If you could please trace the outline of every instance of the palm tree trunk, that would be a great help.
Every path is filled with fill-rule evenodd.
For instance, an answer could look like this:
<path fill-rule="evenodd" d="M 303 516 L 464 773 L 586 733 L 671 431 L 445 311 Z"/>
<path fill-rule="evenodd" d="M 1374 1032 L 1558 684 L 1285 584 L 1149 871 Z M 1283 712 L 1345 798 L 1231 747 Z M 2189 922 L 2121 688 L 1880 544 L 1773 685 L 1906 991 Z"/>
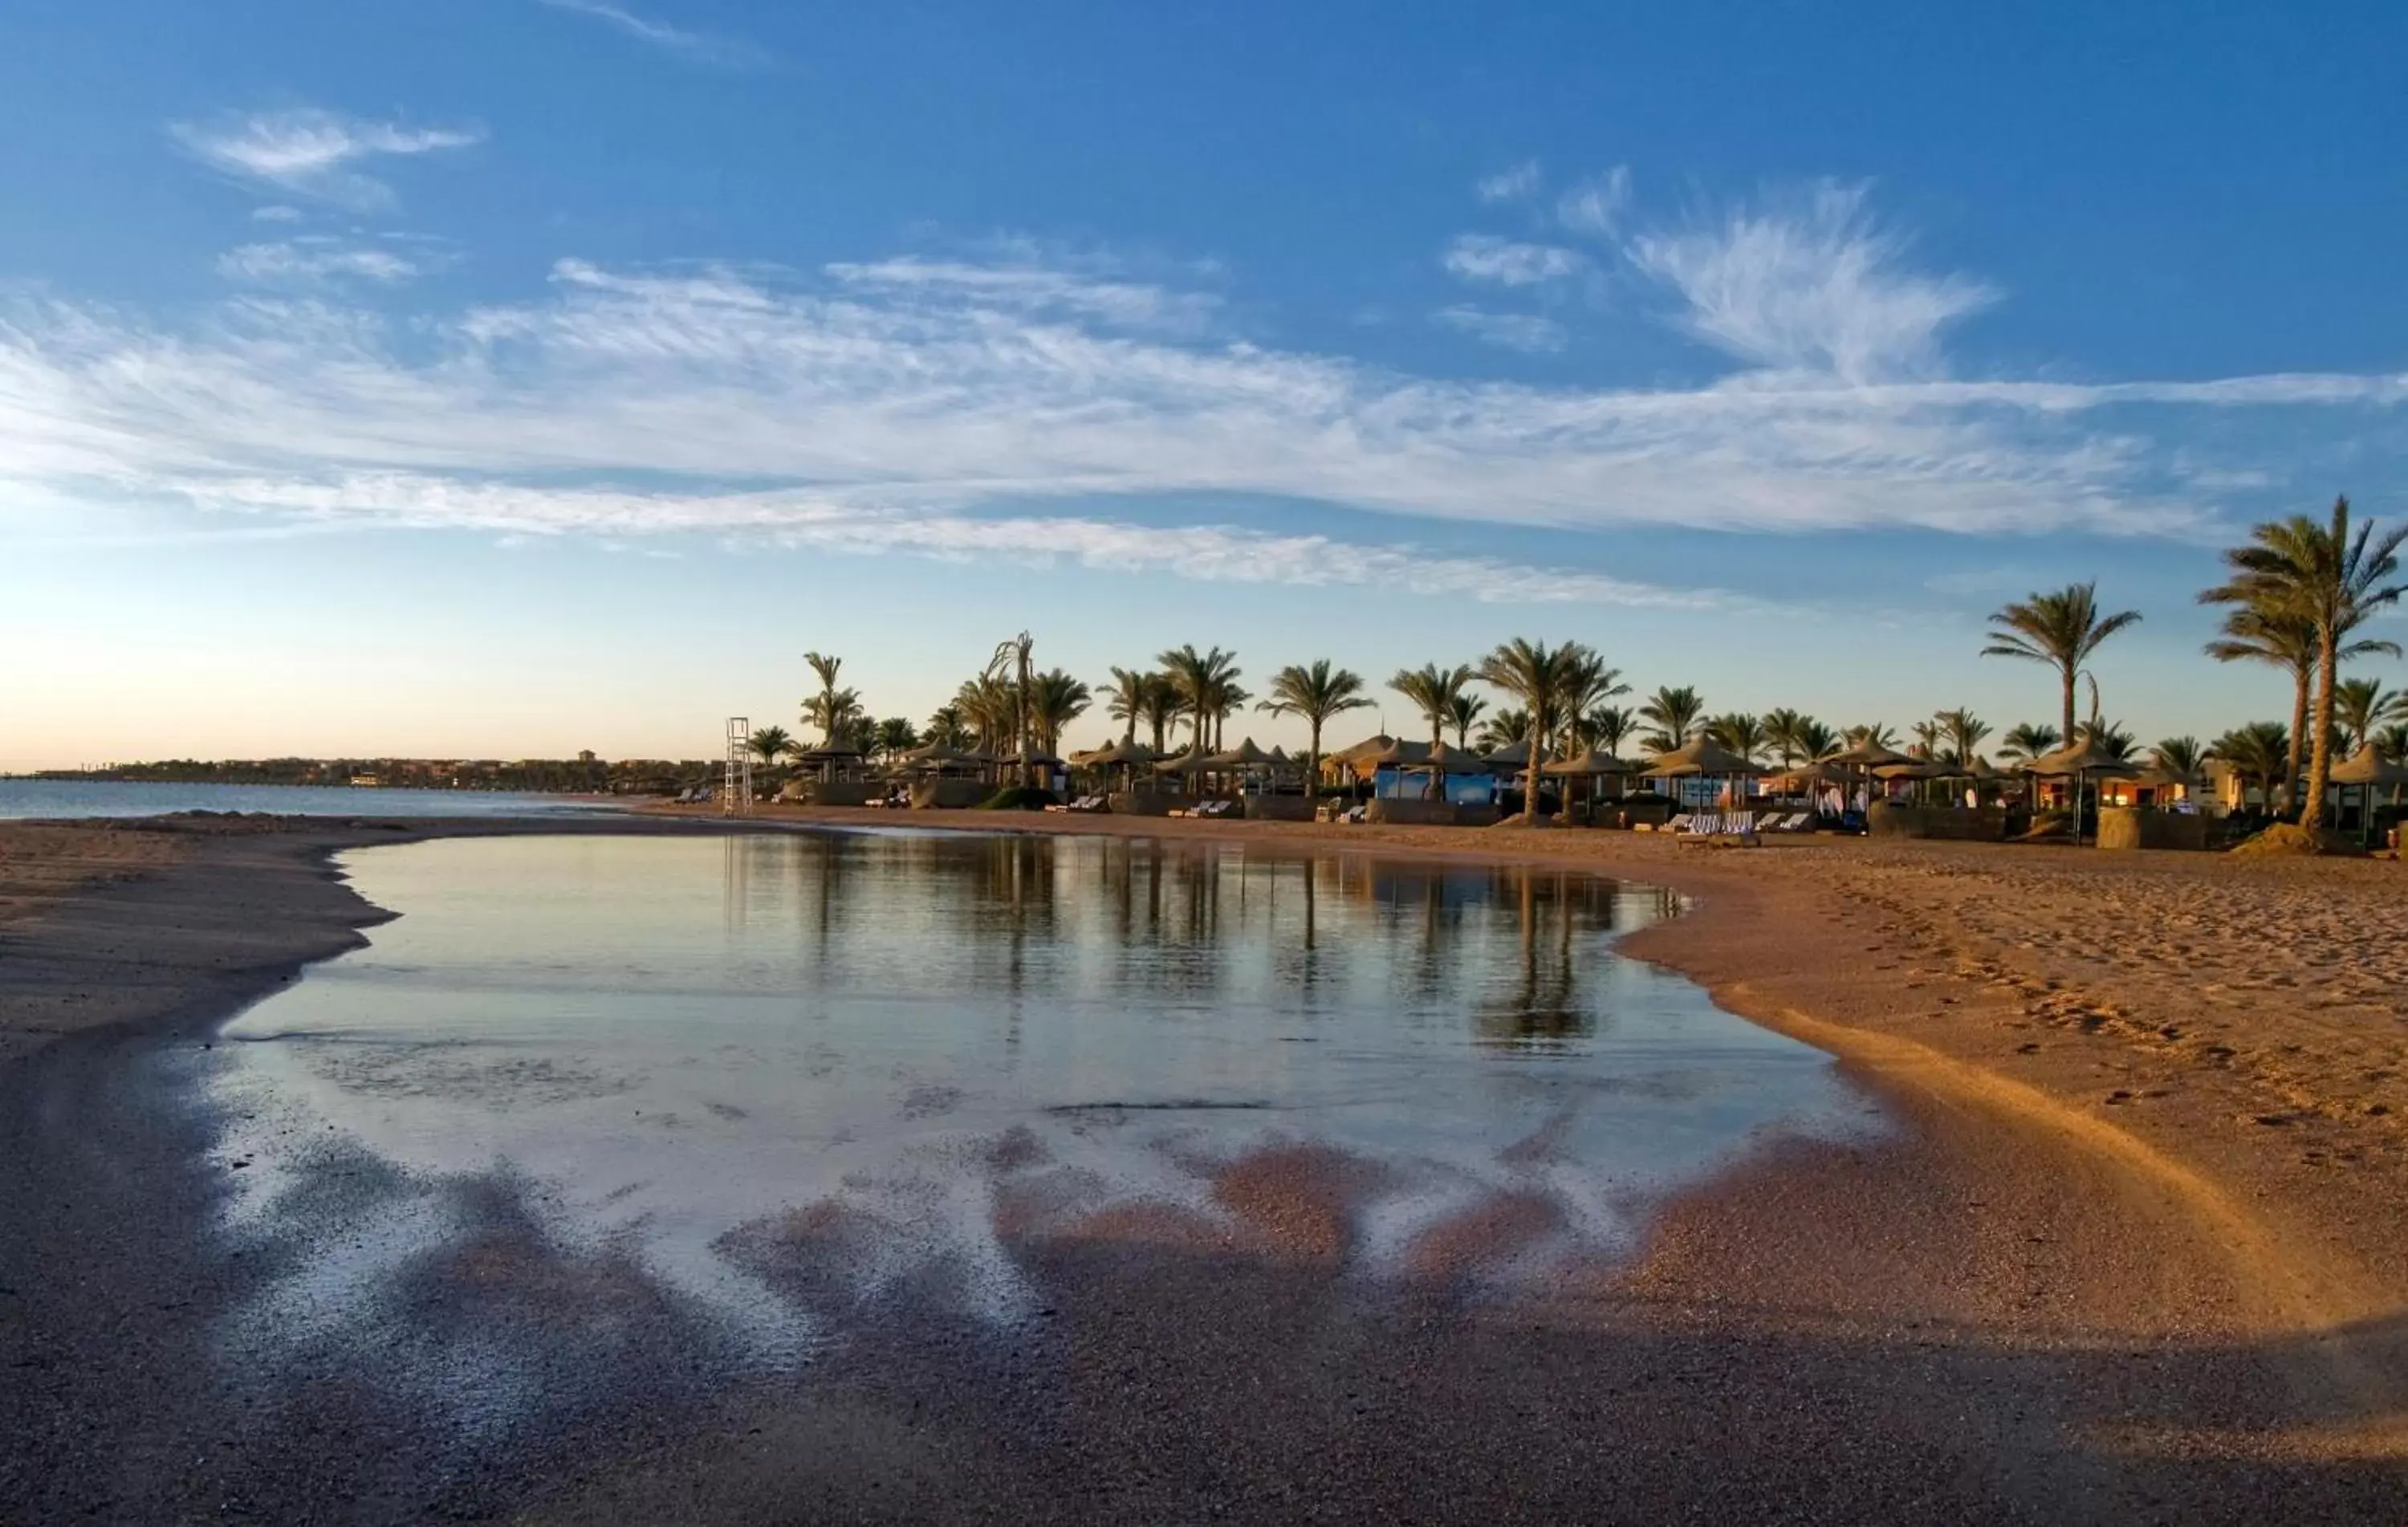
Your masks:
<path fill-rule="evenodd" d="M 2075 741 L 2075 729 L 2077 670 L 2070 665 L 2062 670 L 2062 695 L 2061 699 L 2062 744 L 2071 748 Z"/>
<path fill-rule="evenodd" d="M 2338 662 L 2336 637 L 2328 625 L 2320 633 L 2317 690 L 2306 795 L 2299 814 L 2299 824 L 2313 830 L 2319 827 L 2329 782 Z"/>
<path fill-rule="evenodd" d="M 1541 773 L 1546 749 L 1546 740 L 1543 728 L 1534 713 L 1529 741 L 1529 757 L 1526 766 L 1525 782 L 1526 799 L 1523 819 L 1525 827 L 1535 827 L 1538 820 L 1539 795 Z"/>
<path fill-rule="evenodd" d="M 2294 707 L 2289 739 L 2287 773 L 2282 788 L 2282 812 L 2286 814 L 2297 812 L 2299 804 L 2300 772 L 2308 740 L 2312 672 L 2303 667 L 2295 671 Z"/>
<path fill-rule="evenodd" d="M 1305 787 L 1308 813 L 1317 808 L 1322 737 L 1322 723 L 1320 717 L 1314 717 L 1310 724 L 1310 741 Z"/>
<path fill-rule="evenodd" d="M 1426 800 L 1435 801 L 1442 799 L 1442 786 L 1443 773 L 1434 757 L 1430 771 L 1430 781 L 1426 789 Z M 1442 744 L 1442 723 L 1433 716 L 1432 754 Z"/>

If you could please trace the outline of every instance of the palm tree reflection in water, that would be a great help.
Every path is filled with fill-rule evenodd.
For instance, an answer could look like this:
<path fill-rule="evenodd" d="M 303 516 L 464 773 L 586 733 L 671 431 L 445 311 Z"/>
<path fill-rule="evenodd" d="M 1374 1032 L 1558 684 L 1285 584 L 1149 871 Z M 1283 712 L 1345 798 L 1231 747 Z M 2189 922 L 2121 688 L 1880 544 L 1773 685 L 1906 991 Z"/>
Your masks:
<path fill-rule="evenodd" d="M 764 835 L 728 841 L 727 928 L 738 935 L 762 886 L 790 885 L 816 987 L 822 990 L 915 989 L 939 970 L 963 971 L 970 985 L 1006 1005 L 1016 1034 L 1028 1000 L 1117 998 L 1138 1014 L 1170 1004 L 1184 1012 L 1225 1001 L 1297 1008 L 1304 1019 L 1325 1006 L 1372 1003 L 1416 1029 L 1449 1017 L 1483 1047 L 1558 1046 L 1593 1037 L 1605 1020 L 1601 996 L 1583 981 L 1584 966 L 1606 959 L 1603 939 L 1678 912 L 1673 897 L 1570 871 L 1288 853 L 1135 839 L 853 834 Z"/>

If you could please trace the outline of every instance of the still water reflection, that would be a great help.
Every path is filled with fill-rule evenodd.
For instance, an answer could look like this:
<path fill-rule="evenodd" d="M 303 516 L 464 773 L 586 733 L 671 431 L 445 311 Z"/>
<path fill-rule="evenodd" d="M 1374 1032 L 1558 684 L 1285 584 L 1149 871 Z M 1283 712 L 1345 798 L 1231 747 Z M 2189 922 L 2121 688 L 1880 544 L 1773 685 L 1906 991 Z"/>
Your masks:
<path fill-rule="evenodd" d="M 241 1171 L 236 1231 L 289 1221 L 329 1160 L 369 1161 L 403 1185 L 300 1260 L 284 1321 L 367 1296 L 429 1244 L 469 1232 L 442 1195 L 473 1179 L 520 1184 L 561 1245 L 614 1246 L 666 1282 L 792 1338 L 822 1333 L 865 1295 L 937 1289 L 974 1315 L 1006 1317 L 1031 1297 L 1013 1247 L 1140 1212 L 1269 1248 L 1230 1174 L 1268 1160 L 1343 1178 L 1339 1274 L 1375 1280 L 1412 1274 L 1417 1247 L 1502 1201 L 1522 1206 L 1516 1233 L 1477 1272 L 1499 1288 L 1626 1246 L 1651 1204 L 1776 1130 L 1823 1131 L 1861 1110 L 1819 1054 L 1719 1013 L 1690 984 L 1615 955 L 1612 938 L 1677 910 L 1663 893 L 1577 874 L 1109 840 L 874 831 L 706 839 L 549 838 L 443 841 L 353 853 L 344 866 L 365 897 L 403 915 L 230 1025 L 214 1087 Z"/>

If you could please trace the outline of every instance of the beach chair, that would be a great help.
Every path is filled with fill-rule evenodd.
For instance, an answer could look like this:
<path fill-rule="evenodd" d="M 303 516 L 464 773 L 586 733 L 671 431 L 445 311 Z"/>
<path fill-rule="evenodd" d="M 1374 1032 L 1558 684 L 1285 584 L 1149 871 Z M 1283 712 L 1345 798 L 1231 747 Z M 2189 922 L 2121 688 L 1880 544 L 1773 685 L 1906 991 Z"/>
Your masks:
<path fill-rule="evenodd" d="M 1694 819 L 1693 814 L 1684 813 L 1674 815 L 1657 830 L 1679 834 L 1684 833 L 1688 831 Z"/>

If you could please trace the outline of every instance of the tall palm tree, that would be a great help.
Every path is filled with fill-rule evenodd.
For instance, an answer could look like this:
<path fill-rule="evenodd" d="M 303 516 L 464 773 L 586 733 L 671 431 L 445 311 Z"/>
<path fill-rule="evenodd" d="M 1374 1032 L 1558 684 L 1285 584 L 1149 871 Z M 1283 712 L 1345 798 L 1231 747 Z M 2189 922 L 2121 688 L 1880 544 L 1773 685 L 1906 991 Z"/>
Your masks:
<path fill-rule="evenodd" d="M 2291 616 L 2283 610 L 2283 596 L 2260 588 L 2227 613 L 2218 638 L 2206 643 L 2205 651 L 2220 662 L 2253 661 L 2279 669 L 2292 679 L 2294 690 L 2291 722 L 2287 735 L 2291 756 L 2281 792 L 2286 809 L 2295 809 L 2317 656 L 2317 638 L 2314 621 Z M 2213 588 L 2200 595 L 2201 602 L 2228 602 L 2215 598 L 2226 591 Z"/>
<path fill-rule="evenodd" d="M 1124 742 L 1134 742 L 1140 718 L 1143 714 L 1147 687 L 1157 676 L 1149 671 L 1112 667 L 1110 670 L 1111 679 L 1096 692 L 1108 701 L 1107 713 L 1112 720 L 1125 722 Z"/>
<path fill-rule="evenodd" d="M 773 725 L 755 729 L 747 740 L 748 749 L 766 764 L 773 764 L 794 747 L 794 738 L 781 727 Z"/>
<path fill-rule="evenodd" d="M 2098 607 L 2095 581 L 2050 593 L 2034 592 L 2026 601 L 2008 604 L 1988 617 L 1994 631 L 1982 655 L 2013 657 L 2049 665 L 2057 670 L 2062 688 L 2061 736 L 2072 737 L 2076 725 L 2074 692 L 2078 677 L 2089 659 L 2109 638 L 2141 621 L 2137 611 L 2102 615 Z"/>
<path fill-rule="evenodd" d="M 1529 749 L 1525 771 L 1525 826 L 1537 824 L 1541 773 L 1548 742 L 1560 725 L 1562 714 L 1581 680 L 1590 654 L 1576 641 L 1552 648 L 1518 637 L 1496 648 L 1479 666 L 1478 678 L 1510 696 L 1527 713 L 1529 727 L 1526 736 Z"/>
<path fill-rule="evenodd" d="M 1806 760 L 1819 759 L 1840 751 L 1844 745 L 1844 738 L 1829 726 L 1811 716 L 1799 718 L 1795 728 L 1795 738 L 1799 756 Z"/>
<path fill-rule="evenodd" d="M 1028 721 L 1037 748 L 1049 755 L 1058 756 L 1062 730 L 1090 708 L 1092 697 L 1089 686 L 1060 669 L 1054 669 L 1032 676 L 1029 692 Z"/>
<path fill-rule="evenodd" d="M 1850 745 L 1862 744 L 1886 749 L 1895 749 L 1897 742 L 1896 732 L 1884 722 L 1877 721 L 1846 727 L 1842 735 L 1844 742 Z"/>
<path fill-rule="evenodd" d="M 2400 692 L 2385 690 L 2378 680 L 2367 677 L 2342 681 L 2335 702 L 2336 743 L 2345 753 L 2364 744 L 2384 722 L 2403 713 Z"/>
<path fill-rule="evenodd" d="M 1010 701 L 1010 737 L 1017 762 L 1017 783 L 1022 789 L 1033 786 L 1034 699 L 1033 637 L 1025 630 L 997 644 L 991 656 L 984 675 L 1001 685 Z"/>
<path fill-rule="evenodd" d="M 2379 756 L 2386 761 L 2396 764 L 2408 763 L 2408 722 L 2390 724 L 2373 734 L 2371 741 Z"/>
<path fill-rule="evenodd" d="M 2048 725 L 2026 723 L 2012 727 L 2000 737 L 2000 755 L 2006 759 L 2027 761 L 2038 758 L 2057 749 L 2064 740 L 2063 734 Z"/>
<path fill-rule="evenodd" d="M 1912 751 L 1928 759 L 1937 757 L 1940 741 L 1944 732 L 1941 724 L 1935 717 L 1915 723 L 1911 729 L 1916 740 Z"/>
<path fill-rule="evenodd" d="M 1658 728 L 1641 740 L 1641 748 L 1656 753 L 1670 752 L 1686 742 L 1705 712 L 1702 699 L 1694 687 L 1660 686 L 1640 708 L 1640 716 Z"/>
<path fill-rule="evenodd" d="M 1467 691 L 1456 693 L 1449 704 L 1448 724 L 1455 729 L 1456 748 L 1468 748 L 1470 729 L 1488 709 L 1488 701 L 1483 697 Z"/>
<path fill-rule="evenodd" d="M 1331 718 L 1347 712 L 1369 707 L 1371 702 L 1363 696 L 1364 683 L 1359 675 L 1321 658 L 1310 665 L 1290 665 L 1272 674 L 1268 695 L 1256 708 L 1274 716 L 1297 716 L 1309 727 L 1308 792 L 1318 791 L 1324 727 Z"/>
<path fill-rule="evenodd" d="M 1020 709 L 1016 686 L 990 672 L 982 672 L 964 682 L 953 701 L 975 735 L 978 750 L 998 759 L 1011 746 Z"/>
<path fill-rule="evenodd" d="M 1765 728 L 1759 718 L 1753 713 L 1732 713 L 1711 718 L 1701 730 L 1707 739 L 1753 763 L 1769 743 Z"/>
<path fill-rule="evenodd" d="M 2313 622 L 2317 637 L 2317 675 L 2309 742 L 2307 785 L 2297 819 L 2302 827 L 2315 827 L 2321 819 L 2329 775 L 2339 670 L 2344 647 L 2371 645 L 2351 642 L 2351 633 L 2367 619 L 2408 595 L 2408 583 L 2398 583 L 2400 547 L 2408 540 L 2408 525 L 2378 535 L 2372 521 L 2358 525 L 2353 536 L 2349 502 L 2341 497 L 2325 525 L 2302 514 L 2254 526 L 2249 543 L 2225 553 L 2233 577 L 2202 596 L 2203 600 L 2264 609 L 2287 618 Z M 2398 644 L 2385 641 L 2371 646 L 2397 656 Z"/>
<path fill-rule="evenodd" d="M 2171 773 L 2187 776 L 2197 776 L 2206 762 L 2208 750 L 2197 738 L 2186 735 L 2160 740 L 2153 750 L 2153 758 L 2158 767 Z"/>
<path fill-rule="evenodd" d="M 1433 745 L 1442 741 L 1444 729 L 1452 714 L 1454 700 L 1474 680 L 1473 670 L 1465 665 L 1447 670 L 1433 663 L 1416 670 L 1399 670 L 1388 683 L 1388 687 L 1400 695 L 1427 725 Z"/>
<path fill-rule="evenodd" d="M 2257 722 L 2228 732 L 2216 739 L 2208 751 L 2208 756 L 2226 764 L 2239 779 L 2244 790 L 2255 785 L 2271 810 L 2277 798 L 2276 783 L 2284 777 L 2292 752 L 2286 727 L 2279 721 Z"/>
<path fill-rule="evenodd" d="M 1967 709 L 1961 708 L 1939 713 L 1934 717 L 1947 740 L 1951 757 L 1959 766 L 1970 765 L 1976 756 L 1980 743 L 1994 729 Z"/>

